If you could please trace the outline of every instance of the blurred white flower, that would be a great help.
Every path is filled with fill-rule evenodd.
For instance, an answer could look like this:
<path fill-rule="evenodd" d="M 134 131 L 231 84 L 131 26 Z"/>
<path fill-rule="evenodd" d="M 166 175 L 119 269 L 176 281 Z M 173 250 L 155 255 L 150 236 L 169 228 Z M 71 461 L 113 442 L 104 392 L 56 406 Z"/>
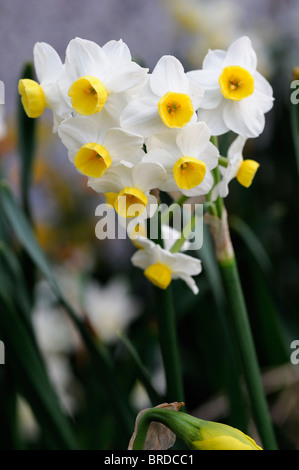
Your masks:
<path fill-rule="evenodd" d="M 22 396 L 18 395 L 17 398 L 17 417 L 18 423 L 20 427 L 20 431 L 22 438 L 30 441 L 34 441 L 39 435 L 40 429 L 33 412 L 30 406 L 26 400 Z"/>
<path fill-rule="evenodd" d="M 45 355 L 52 354 L 68 354 L 74 351 L 76 347 L 76 342 L 74 336 L 74 332 L 65 316 L 63 312 L 57 308 L 49 306 L 41 306 L 37 305 L 33 311 L 33 315 L 32 320 L 38 343 L 41 349 Z"/>
<path fill-rule="evenodd" d="M 117 340 L 119 332 L 126 331 L 130 324 L 137 316 L 140 313 L 141 305 L 138 299 L 131 294 L 129 286 L 126 280 L 121 278 L 114 278 L 105 285 L 92 281 L 88 282 L 84 294 L 84 310 L 87 317 L 93 328 L 98 336 L 103 342 L 112 343 Z"/>
<path fill-rule="evenodd" d="M 80 393 L 80 387 L 73 373 L 69 359 L 67 356 L 56 354 L 46 355 L 45 359 L 47 370 L 51 381 L 58 396 L 61 405 L 65 412 L 71 416 L 76 410 L 78 406 L 78 400 Z"/>
<path fill-rule="evenodd" d="M 237 134 L 247 137 L 257 137 L 263 131 L 265 124 L 265 114 L 273 107 L 273 93 L 272 88 L 266 79 L 256 70 L 257 64 L 256 54 L 252 47 L 250 39 L 244 36 L 232 43 L 227 51 L 221 50 L 210 50 L 203 61 L 203 69 L 191 71 L 186 74 L 204 87 L 205 91 L 204 97 L 198 112 L 199 119 L 205 122 L 210 128 L 213 135 L 221 135 L 231 130 Z"/>

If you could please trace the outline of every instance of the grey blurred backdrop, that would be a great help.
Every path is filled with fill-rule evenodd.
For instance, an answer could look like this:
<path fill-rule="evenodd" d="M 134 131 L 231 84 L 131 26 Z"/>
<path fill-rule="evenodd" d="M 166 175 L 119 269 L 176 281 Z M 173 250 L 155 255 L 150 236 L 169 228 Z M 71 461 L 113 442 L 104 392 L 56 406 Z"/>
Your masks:
<path fill-rule="evenodd" d="M 95 41 L 101 45 L 112 39 L 123 39 L 129 46 L 134 57 L 142 61 L 151 68 L 163 54 L 174 54 L 187 63 L 188 59 L 192 58 L 194 66 L 200 66 L 200 62 L 208 47 L 226 47 L 230 41 L 243 34 L 250 34 L 258 49 L 269 48 L 278 56 L 288 56 L 288 70 L 297 63 L 299 9 L 297 0 L 133 0 L 0 0 L 0 79 L 4 81 L 6 88 L 6 105 L 8 113 L 15 107 L 17 96 L 17 81 L 25 61 L 32 60 L 32 50 L 35 42 L 42 41 L 50 43 L 58 52 L 63 60 L 66 46 L 72 38 L 77 36 Z M 264 50 L 260 50 L 260 60 L 270 75 L 271 72 L 271 59 Z M 198 57 L 198 64 L 194 61 L 194 57 Z"/>

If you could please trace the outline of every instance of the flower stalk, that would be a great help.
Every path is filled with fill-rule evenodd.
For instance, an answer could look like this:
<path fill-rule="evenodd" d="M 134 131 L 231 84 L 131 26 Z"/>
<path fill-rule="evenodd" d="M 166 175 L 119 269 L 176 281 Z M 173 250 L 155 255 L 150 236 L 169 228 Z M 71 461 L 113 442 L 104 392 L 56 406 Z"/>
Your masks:
<path fill-rule="evenodd" d="M 184 401 L 184 393 L 182 371 L 177 334 L 175 312 L 173 302 L 173 296 L 171 286 L 169 286 L 166 290 L 162 290 L 156 287 L 154 288 L 155 294 L 155 304 L 157 308 L 157 316 L 159 335 L 159 339 L 162 357 L 164 366 L 166 383 L 166 395 L 168 401 Z"/>
<path fill-rule="evenodd" d="M 258 362 L 243 292 L 234 251 L 231 241 L 227 219 L 227 214 L 224 208 L 222 218 L 206 214 L 205 219 L 209 226 L 214 241 L 216 256 L 219 265 L 228 303 L 228 309 L 232 322 L 235 333 L 239 353 L 253 413 L 259 433 L 265 449 L 270 450 L 274 450 L 277 448 L 273 429 L 262 384 Z"/>

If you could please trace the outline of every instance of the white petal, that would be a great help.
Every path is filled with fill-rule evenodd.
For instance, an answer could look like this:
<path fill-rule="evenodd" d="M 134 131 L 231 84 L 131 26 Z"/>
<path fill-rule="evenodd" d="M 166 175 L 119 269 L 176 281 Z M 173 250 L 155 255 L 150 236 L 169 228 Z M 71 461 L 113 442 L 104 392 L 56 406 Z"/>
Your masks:
<path fill-rule="evenodd" d="M 42 84 L 57 81 L 60 76 L 62 72 L 63 65 L 61 60 L 57 52 L 48 44 L 44 42 L 39 42 L 35 44 L 33 51 L 35 70 L 39 83 Z"/>
<path fill-rule="evenodd" d="M 192 277 L 187 275 L 183 273 L 178 273 L 173 276 L 173 279 L 175 279 L 179 278 L 183 280 L 192 291 L 195 295 L 197 295 L 199 291 L 199 289 L 195 281 Z"/>
<path fill-rule="evenodd" d="M 148 138 L 146 144 L 148 152 L 155 150 L 163 150 L 167 152 L 172 155 L 174 162 L 181 156 L 180 150 L 178 149 L 176 139 L 178 135 L 181 131 L 180 129 L 169 129 L 165 128 L 160 132 Z"/>
<path fill-rule="evenodd" d="M 215 49 L 217 50 L 209 50 L 203 61 L 203 65 L 202 67 L 204 70 L 209 69 L 222 69 L 223 67 L 223 62 L 226 56 L 227 52 L 223 50 L 219 50 Z"/>
<path fill-rule="evenodd" d="M 102 47 L 102 51 L 106 54 L 107 58 L 111 63 L 115 63 L 123 61 L 131 61 L 132 58 L 131 55 L 129 48 L 126 43 L 125 43 L 121 40 L 115 41 L 117 40 L 112 40 L 108 42 Z"/>
<path fill-rule="evenodd" d="M 121 114 L 120 119 L 121 127 L 126 129 L 132 132 L 143 135 L 146 138 L 153 134 L 153 133 L 161 131 L 161 119 L 158 112 L 157 103 L 153 101 L 152 97 L 145 97 L 143 98 L 137 99 L 129 103 L 125 108 Z"/>
<path fill-rule="evenodd" d="M 181 253 L 176 253 L 175 255 L 174 253 L 175 259 L 173 263 L 172 263 L 171 267 L 175 273 L 183 273 L 191 276 L 196 275 L 198 275 L 202 270 L 202 264 L 200 260 L 194 257 Z"/>
<path fill-rule="evenodd" d="M 272 109 L 273 105 L 274 98 L 273 97 L 273 90 L 271 86 L 267 80 L 258 72 L 256 72 L 255 77 L 255 90 L 256 98 L 258 101 L 264 113 L 266 113 Z"/>
<path fill-rule="evenodd" d="M 242 156 L 244 147 L 246 143 L 247 139 L 246 137 L 242 136 L 238 136 L 231 144 L 228 150 L 227 155 L 228 159 L 231 161 L 235 156 L 237 154 Z"/>
<path fill-rule="evenodd" d="M 149 152 L 145 154 L 142 160 L 143 162 L 156 163 L 162 165 L 165 170 L 167 175 L 167 180 L 160 182 L 159 189 L 163 191 L 173 191 L 177 190 L 177 186 L 175 181 L 173 177 L 173 167 L 176 161 L 172 154 L 162 149 L 160 150 L 158 149 L 154 149 Z"/>
<path fill-rule="evenodd" d="M 182 156 L 196 157 L 202 153 L 206 148 L 208 144 L 209 140 L 211 136 L 211 132 L 209 128 L 205 123 L 201 122 L 196 122 L 198 123 L 191 124 L 183 128 L 177 135 L 176 139 L 178 147 L 182 154 Z"/>
<path fill-rule="evenodd" d="M 223 114 L 224 121 L 228 128 L 237 134 L 250 138 L 250 137 L 254 138 L 261 134 L 265 125 L 265 119 L 264 114 L 259 106 L 257 101 L 251 96 L 238 102 L 228 101 L 226 103 Z"/>
<path fill-rule="evenodd" d="M 189 84 L 189 89 L 188 93 L 191 99 L 194 110 L 196 111 L 200 105 L 203 99 L 204 93 L 204 88 L 197 82 L 191 78 L 188 78 Z"/>
<path fill-rule="evenodd" d="M 172 171 L 173 167 L 173 166 L 177 160 L 171 153 L 163 149 L 155 148 L 145 154 L 142 159 L 143 162 L 152 163 L 158 163 L 162 165 L 166 170 L 168 170 Z"/>
<path fill-rule="evenodd" d="M 145 192 L 155 188 L 159 188 L 161 184 L 167 180 L 167 174 L 165 170 L 161 164 L 155 163 L 142 162 L 135 166 L 133 170 L 133 175 L 134 187 L 136 187 L 142 191 Z"/>
<path fill-rule="evenodd" d="M 150 265 L 159 262 L 161 258 L 161 248 L 156 244 L 150 240 L 139 237 L 134 240 L 140 245 L 144 248 L 135 252 L 131 259 L 132 264 L 136 267 L 138 267 L 144 270 Z"/>
<path fill-rule="evenodd" d="M 257 64 L 257 59 L 256 54 L 252 46 L 251 42 L 249 38 L 245 36 L 243 36 L 231 44 L 231 45 L 228 49 L 226 57 L 223 64 L 223 67 L 231 65 L 238 65 L 248 70 L 252 74 L 255 72 Z"/>
<path fill-rule="evenodd" d="M 71 107 L 64 98 L 62 94 L 57 82 L 50 82 L 42 84 L 42 88 L 46 99 L 47 107 L 52 110 L 55 119 L 59 122 L 64 119 L 71 117 L 72 109 Z"/>
<path fill-rule="evenodd" d="M 213 136 L 217 136 L 226 133 L 229 129 L 224 120 L 223 115 L 224 107 L 225 103 L 224 98 L 218 107 L 214 109 L 198 109 L 198 119 L 206 123 L 211 130 Z"/>
<path fill-rule="evenodd" d="M 88 178 L 88 186 L 95 190 L 97 192 L 102 193 L 111 192 L 118 193 L 127 186 L 124 182 L 125 177 L 125 173 L 127 169 L 124 165 L 120 164 L 115 166 L 108 169 L 102 177 L 98 178 Z"/>
<path fill-rule="evenodd" d="M 219 78 L 221 71 L 222 70 L 216 70 L 213 69 L 209 70 L 196 70 L 188 72 L 186 73 L 187 77 L 197 83 L 203 87 L 205 91 L 208 90 L 214 90 L 215 88 L 219 88 Z"/>
<path fill-rule="evenodd" d="M 115 93 L 120 93 L 124 91 L 129 90 L 135 87 L 141 86 L 145 84 L 146 80 L 147 69 L 143 69 L 136 62 L 130 61 L 132 62 L 119 63 L 121 64 L 113 63 L 106 71 L 104 80 L 108 90 Z"/>
<path fill-rule="evenodd" d="M 218 164 L 219 155 L 219 151 L 215 145 L 214 145 L 210 142 L 209 141 L 207 146 L 198 158 L 204 162 L 207 166 L 208 169 L 211 170 L 215 168 Z"/>
<path fill-rule="evenodd" d="M 76 117 L 64 120 L 60 125 L 58 129 L 58 134 L 61 139 L 63 143 L 69 151 L 76 153 L 84 144 L 92 142 L 97 142 L 97 138 L 98 130 L 95 122 L 87 117 Z"/>
<path fill-rule="evenodd" d="M 158 62 L 155 67 L 150 77 L 150 85 L 152 90 L 157 96 L 162 97 L 166 93 L 170 91 L 174 92 L 183 93 L 188 93 L 189 89 L 188 80 L 183 67 L 179 60 L 172 56 L 163 56 Z"/>
<path fill-rule="evenodd" d="M 108 63 L 106 55 L 102 50 L 102 48 L 92 41 L 79 38 L 72 39 L 67 47 L 66 51 L 65 68 L 70 81 L 72 82 L 78 78 L 87 75 L 95 76 L 104 82 L 105 73 Z"/>
<path fill-rule="evenodd" d="M 141 159 L 144 153 L 142 147 L 144 141 L 142 137 L 136 134 L 131 133 L 123 129 L 117 128 L 112 128 L 107 131 L 103 143 L 103 145 L 108 151 L 113 163 L 123 160 L 129 161 L 133 163 L 138 163 Z"/>

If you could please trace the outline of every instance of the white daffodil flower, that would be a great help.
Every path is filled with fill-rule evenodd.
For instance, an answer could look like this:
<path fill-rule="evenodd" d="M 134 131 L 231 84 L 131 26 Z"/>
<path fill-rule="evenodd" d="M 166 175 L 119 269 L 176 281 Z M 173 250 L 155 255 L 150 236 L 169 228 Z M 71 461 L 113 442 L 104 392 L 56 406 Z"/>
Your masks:
<path fill-rule="evenodd" d="M 75 112 L 81 115 L 91 115 L 99 113 L 102 109 L 106 109 L 109 113 L 114 113 L 115 107 L 122 108 L 126 103 L 124 91 L 125 92 L 135 87 L 139 87 L 146 79 L 148 69 L 143 68 L 133 61 L 128 46 L 121 40 L 118 41 L 114 40 L 108 42 L 101 47 L 92 41 L 79 38 L 74 38 L 68 45 L 66 51 L 64 89 L 69 98 Z"/>
<path fill-rule="evenodd" d="M 176 58 L 172 56 L 162 56 L 151 74 L 148 74 L 148 82 L 143 88 L 139 89 L 139 95 L 135 95 L 135 99 L 132 99 L 122 113 L 121 118 L 121 126 L 146 137 L 158 132 L 165 128 L 181 128 L 192 122 L 197 122 L 196 112 L 203 97 L 203 88 L 194 81 L 189 79 L 180 61 Z"/>
<path fill-rule="evenodd" d="M 203 61 L 203 69 L 187 72 L 188 76 L 204 87 L 205 93 L 198 112 L 198 118 L 208 125 L 214 135 L 221 135 L 231 130 L 237 134 L 249 138 L 254 138 L 261 134 L 265 125 L 265 114 L 273 107 L 273 91 L 271 86 L 268 82 L 257 70 L 257 58 L 249 38 L 245 36 L 233 42 L 227 51 L 221 50 L 210 50 Z"/>
<path fill-rule="evenodd" d="M 157 207 L 157 200 L 155 196 L 150 194 L 151 190 L 159 187 L 167 178 L 166 172 L 162 165 L 158 163 L 151 163 L 141 162 L 135 165 L 128 162 L 123 161 L 115 166 L 111 166 L 101 178 L 89 178 L 88 185 L 96 191 L 105 194 L 107 203 L 112 205 L 120 217 L 127 217 L 132 218 L 143 214 L 146 209 L 146 213 L 150 218 Z"/>
<path fill-rule="evenodd" d="M 113 278 L 104 286 L 92 281 L 88 282 L 84 294 L 84 305 L 87 317 L 92 327 L 100 339 L 106 343 L 112 343 L 117 341 L 119 332 L 127 329 L 132 321 L 137 317 L 141 310 L 141 303 L 134 297 L 130 291 L 130 287 L 126 280 L 121 278 Z"/>
<path fill-rule="evenodd" d="M 143 147 L 144 139 L 140 136 L 129 132 L 123 129 L 109 126 L 111 120 L 107 119 L 103 120 L 102 116 L 90 117 L 85 117 L 81 116 L 68 119 L 63 121 L 58 129 L 58 134 L 68 150 L 68 155 L 70 160 L 80 172 L 89 177 L 100 178 L 112 164 L 112 166 L 123 160 L 133 163 L 138 163 L 144 154 Z"/>
<path fill-rule="evenodd" d="M 72 109 L 64 98 L 60 86 L 60 81 L 64 72 L 64 66 L 59 56 L 52 46 L 44 42 L 40 42 L 35 44 L 33 51 L 35 72 L 38 81 L 26 78 L 19 80 L 18 89 L 25 112 L 31 118 L 36 118 L 42 115 L 45 109 L 48 108 L 52 111 L 54 120 L 53 131 L 56 132 L 57 127 L 62 120 L 71 116 Z"/>
<path fill-rule="evenodd" d="M 210 141 L 211 134 L 210 130 L 205 123 L 199 122 L 188 125 L 182 129 L 164 130 L 160 133 L 147 139 L 147 154 L 143 157 L 143 161 L 158 162 L 162 164 L 167 172 L 168 179 L 159 189 L 166 191 L 178 191 L 187 196 L 196 196 L 207 194 L 213 186 L 213 177 L 210 171 L 217 166 L 219 154 L 218 150 Z"/>
<path fill-rule="evenodd" d="M 214 187 L 212 194 L 212 200 L 216 200 L 218 196 L 225 198 L 229 192 L 229 182 L 235 178 L 241 185 L 247 188 L 251 185 L 254 177 L 259 167 L 259 163 L 253 160 L 243 158 L 243 150 L 247 139 L 242 136 L 238 136 L 229 147 L 227 157 L 228 161 L 227 168 L 220 166 L 219 167 L 222 178 L 220 182 Z"/>
<path fill-rule="evenodd" d="M 173 279 L 182 279 L 195 294 L 199 293 L 199 289 L 192 276 L 198 275 L 202 270 L 201 260 L 197 259 L 182 253 L 172 253 L 162 248 L 151 240 L 141 237 L 135 240 L 141 248 L 132 256 L 131 261 L 134 266 L 140 268 L 144 271 L 144 275 L 156 286 L 162 289 L 167 289 L 167 288 Z"/>

